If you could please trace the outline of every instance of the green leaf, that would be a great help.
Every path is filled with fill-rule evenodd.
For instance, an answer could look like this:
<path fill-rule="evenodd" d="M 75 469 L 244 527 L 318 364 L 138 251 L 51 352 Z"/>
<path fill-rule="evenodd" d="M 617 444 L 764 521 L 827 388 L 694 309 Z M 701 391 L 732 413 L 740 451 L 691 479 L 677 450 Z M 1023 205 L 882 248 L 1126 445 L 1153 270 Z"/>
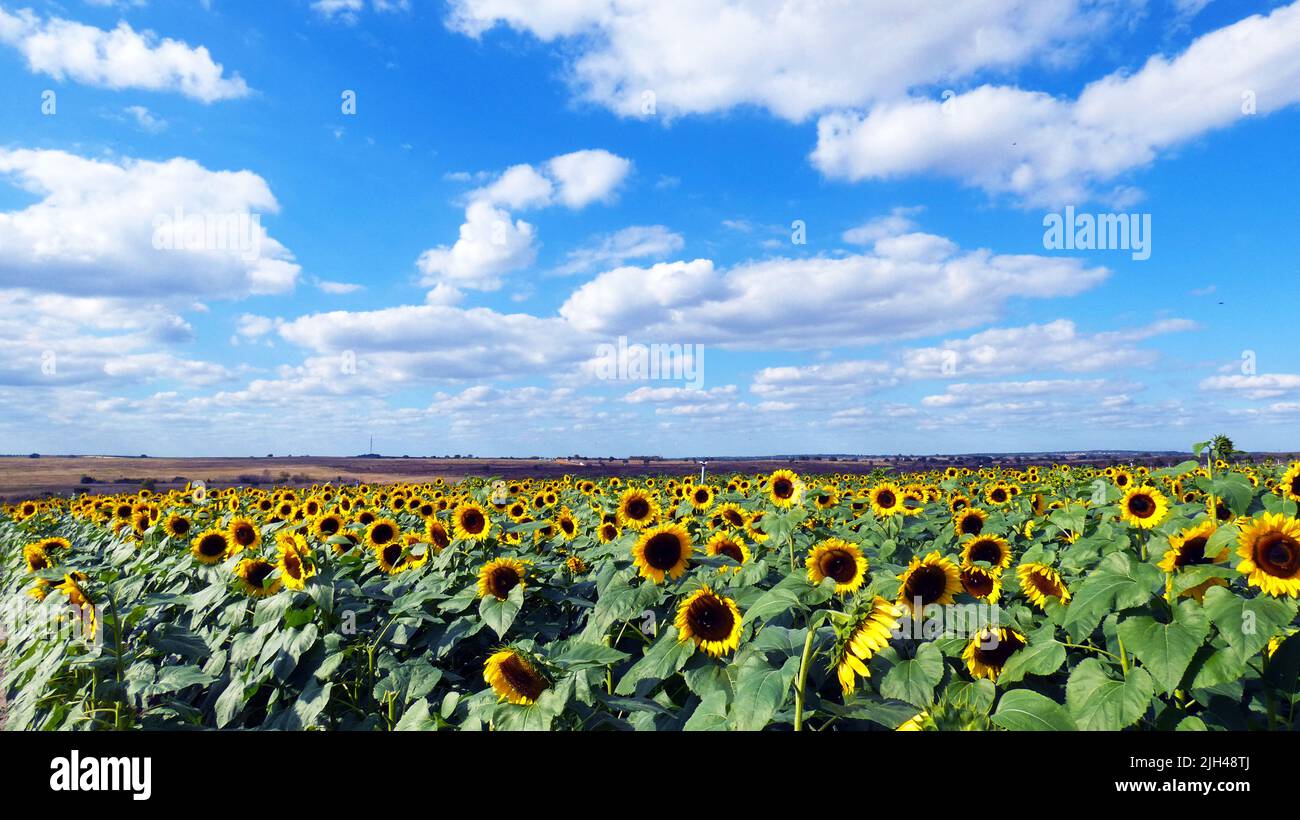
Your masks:
<path fill-rule="evenodd" d="M 1114 611 L 1141 606 L 1153 596 L 1155 587 L 1162 581 L 1162 573 L 1152 565 L 1133 562 L 1127 554 L 1118 552 L 1105 557 L 1090 576 L 1076 590 L 1064 618 L 1063 625 L 1076 641 L 1085 638 L 1093 632 L 1104 616 Z"/>
<path fill-rule="evenodd" d="M 1054 636 L 1054 627 L 1049 625 L 1030 636 L 1029 644 L 1010 656 L 998 677 L 998 682 L 1003 685 L 1022 681 L 1026 675 L 1048 676 L 1054 674 L 1066 661 L 1066 649 Z"/>
<path fill-rule="evenodd" d="M 1185 601 L 1175 611 L 1174 622 L 1166 624 L 1147 616 L 1130 617 L 1119 624 L 1118 633 L 1128 650 L 1132 651 L 1151 674 L 1161 692 L 1170 693 L 1177 689 L 1193 657 L 1211 632 L 1210 624 L 1201 607 L 1193 601 Z"/>
<path fill-rule="evenodd" d="M 1208 727 L 1201 718 L 1194 716 L 1189 716 L 1182 719 L 1177 726 L 1175 731 L 1208 731 Z"/>
<path fill-rule="evenodd" d="M 885 697 L 904 701 L 923 709 L 929 707 L 933 702 L 933 690 L 943 677 L 944 666 L 943 655 L 931 642 L 919 645 L 915 658 L 903 661 L 890 669 L 881 683 L 880 692 Z"/>
<path fill-rule="evenodd" d="M 727 694 L 721 690 L 717 690 L 706 695 L 683 726 L 683 731 L 723 731 L 728 728 L 727 713 Z"/>
<path fill-rule="evenodd" d="M 1012 731 L 1075 731 L 1079 728 L 1064 706 L 1037 692 L 1027 689 L 1017 689 L 1005 693 L 1000 700 L 996 711 L 992 718 L 994 724 L 1004 729 Z"/>
<path fill-rule="evenodd" d="M 1244 598 L 1235 592 L 1224 587 L 1214 587 L 1207 591 L 1204 600 L 1205 613 L 1223 637 L 1237 654 L 1238 659 L 1245 661 L 1257 655 L 1267 644 L 1272 637 L 1282 632 L 1283 628 L 1293 620 L 1296 614 L 1296 603 L 1261 596 L 1251 599 Z"/>
<path fill-rule="evenodd" d="M 621 678 L 615 690 L 617 695 L 631 695 L 635 693 L 638 684 L 643 680 L 660 681 L 670 676 L 680 669 L 688 661 L 696 649 L 691 641 L 678 641 L 675 627 L 666 628 L 660 637 L 647 651 Z"/>
<path fill-rule="evenodd" d="M 437 729 L 437 721 L 431 716 L 428 700 L 422 699 L 412 704 L 405 712 L 395 727 L 395 731 L 432 731 Z"/>
<path fill-rule="evenodd" d="M 1131 668 L 1125 680 L 1117 680 L 1111 677 L 1100 660 L 1091 657 L 1079 664 L 1069 678 L 1066 689 L 1067 708 L 1080 729 L 1087 731 L 1117 731 L 1136 723 L 1146 712 L 1154 695 L 1154 684 L 1149 674 L 1142 668 Z"/>
<path fill-rule="evenodd" d="M 511 589 L 506 600 L 501 600 L 492 595 L 486 595 L 481 600 L 479 610 L 480 617 L 500 638 L 504 636 L 523 607 L 523 585 L 517 585 Z"/>
<path fill-rule="evenodd" d="M 786 699 L 800 664 L 800 657 L 790 657 L 780 669 L 772 667 L 759 657 L 753 656 L 738 670 L 735 697 L 729 716 L 731 727 L 738 731 L 758 731 L 767 726 Z"/>
<path fill-rule="evenodd" d="M 557 656 L 551 658 L 551 662 L 567 670 L 574 671 L 607 666 L 621 662 L 631 656 L 626 653 L 605 645 L 586 642 L 579 642 L 574 644 Z"/>

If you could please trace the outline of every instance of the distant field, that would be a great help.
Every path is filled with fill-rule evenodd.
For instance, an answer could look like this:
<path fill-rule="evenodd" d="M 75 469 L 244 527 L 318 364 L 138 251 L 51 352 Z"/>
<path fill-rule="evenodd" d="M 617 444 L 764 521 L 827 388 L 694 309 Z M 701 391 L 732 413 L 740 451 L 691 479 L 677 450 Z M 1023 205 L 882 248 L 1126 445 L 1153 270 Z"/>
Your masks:
<path fill-rule="evenodd" d="M 567 473 L 592 477 L 656 474 L 677 475 L 699 472 L 699 463 L 693 460 L 617 459 L 521 459 L 310 457 L 254 458 L 155 458 L 92 456 L 43 456 L 39 458 L 0 457 L 0 500 L 13 501 L 49 494 L 62 495 L 81 492 L 105 494 L 138 489 L 142 482 L 151 481 L 157 490 L 173 489 L 198 479 L 213 487 L 234 486 L 306 485 L 325 482 L 391 483 L 430 480 L 438 476 L 450 481 L 476 476 L 550 478 Z M 842 473 L 859 475 L 884 466 L 906 471 L 955 465 L 971 467 L 989 463 L 988 459 L 957 456 L 924 460 L 865 457 L 854 460 L 823 458 L 710 460 L 708 470 L 714 474 L 767 472 L 784 467 L 808 474 Z M 1135 459 L 1135 463 L 1172 464 L 1180 459 L 1162 456 Z M 1042 459 L 1041 464 L 1059 459 Z"/>

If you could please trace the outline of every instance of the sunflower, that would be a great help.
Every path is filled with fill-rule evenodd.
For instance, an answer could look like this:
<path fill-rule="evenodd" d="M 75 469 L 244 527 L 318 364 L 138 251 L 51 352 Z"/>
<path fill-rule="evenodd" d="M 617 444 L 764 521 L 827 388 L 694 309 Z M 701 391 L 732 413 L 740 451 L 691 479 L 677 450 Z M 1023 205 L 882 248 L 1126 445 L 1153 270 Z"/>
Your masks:
<path fill-rule="evenodd" d="M 27 567 L 28 571 L 33 573 L 52 568 L 54 564 L 41 544 L 30 544 L 23 547 L 23 557 Z"/>
<path fill-rule="evenodd" d="M 310 550 L 301 548 L 291 539 L 286 542 L 279 542 L 288 546 L 282 546 L 277 565 L 281 574 L 281 579 L 286 587 L 293 590 L 301 590 L 305 588 L 307 579 L 315 575 L 314 565 L 310 561 Z M 293 538 L 301 538 L 300 535 Z"/>
<path fill-rule="evenodd" d="M 816 586 L 828 577 L 834 580 L 836 593 L 842 595 L 854 593 L 862 586 L 866 579 L 869 563 L 858 546 L 838 538 L 831 538 L 820 542 L 814 547 L 806 560 L 807 574 L 809 581 Z"/>
<path fill-rule="evenodd" d="M 1248 583 L 1275 597 L 1300 597 L 1300 521 L 1280 514 L 1263 513 L 1258 518 L 1247 522 L 1242 526 L 1238 540 L 1238 554 L 1243 560 L 1237 565 L 1237 571 L 1248 576 Z"/>
<path fill-rule="evenodd" d="M 456 507 L 452 519 L 452 525 L 453 531 L 457 537 L 480 542 L 486 539 L 490 534 L 492 526 L 485 508 L 475 502 L 465 502 Z"/>
<path fill-rule="evenodd" d="M 742 624 L 741 614 L 733 599 L 716 594 L 710 587 L 704 586 L 685 598 L 678 607 L 675 623 L 680 641 L 692 640 L 709 655 L 716 658 L 739 647 Z"/>
<path fill-rule="evenodd" d="M 978 599 L 992 603 L 996 603 L 1000 599 L 1002 582 L 1000 575 L 975 565 L 964 564 L 960 569 L 960 578 L 963 589 L 969 594 Z"/>
<path fill-rule="evenodd" d="M 253 597 L 262 598 L 268 597 L 280 591 L 283 582 L 279 577 L 271 578 L 277 569 L 277 565 L 261 558 L 247 558 L 240 561 L 235 567 L 233 571 L 238 580 L 240 588 L 247 594 Z"/>
<path fill-rule="evenodd" d="M 502 701 L 525 706 L 533 704 L 549 687 L 549 682 L 523 654 L 513 649 L 506 648 L 495 653 L 486 660 L 484 671 L 484 679 L 492 688 Z"/>
<path fill-rule="evenodd" d="M 615 540 L 621 535 L 621 531 L 616 523 L 607 521 L 601 524 L 597 530 L 597 536 L 600 543 L 609 543 Z"/>
<path fill-rule="evenodd" d="M 1149 486 L 1130 488 L 1121 501 L 1121 518 L 1131 525 L 1143 529 L 1151 529 L 1163 522 L 1170 510 L 1168 499 L 1158 490 Z"/>
<path fill-rule="evenodd" d="M 326 540 L 340 533 L 344 526 L 344 521 L 338 514 L 326 514 L 318 517 L 312 522 L 311 528 L 316 537 L 322 540 Z"/>
<path fill-rule="evenodd" d="M 387 574 L 394 575 L 404 571 L 410 568 L 405 544 L 400 540 L 393 540 L 385 544 L 371 548 L 382 571 Z"/>
<path fill-rule="evenodd" d="M 694 548 L 688 531 L 679 524 L 665 524 L 650 528 L 642 533 L 632 548 L 634 563 L 641 575 L 657 583 L 663 583 L 666 575 L 675 580 L 684 573 Z"/>
<path fill-rule="evenodd" d="M 832 656 L 832 664 L 836 671 L 843 693 L 846 697 L 854 691 L 858 677 L 866 678 L 871 676 L 866 663 L 878 652 L 887 646 L 897 627 L 900 611 L 895 605 L 877 595 L 869 607 L 860 607 L 853 613 L 847 626 L 843 629 L 837 628 L 837 640 Z"/>
<path fill-rule="evenodd" d="M 1012 549 L 1006 540 L 997 536 L 978 536 L 968 538 L 963 545 L 961 556 L 962 563 L 966 565 L 982 562 L 988 563 L 993 574 L 999 575 L 1012 563 Z"/>
<path fill-rule="evenodd" d="M 719 505 L 715 511 L 714 515 L 719 518 L 722 522 L 734 529 L 743 529 L 746 523 L 746 519 L 744 511 L 739 505 L 730 502 Z"/>
<path fill-rule="evenodd" d="M 776 506 L 784 508 L 800 503 L 804 487 L 802 482 L 795 472 L 785 469 L 773 471 L 766 483 L 769 500 Z"/>
<path fill-rule="evenodd" d="M 70 549 L 71 545 L 70 540 L 59 537 L 45 538 L 36 544 L 48 554 Z"/>
<path fill-rule="evenodd" d="M 219 563 L 230 556 L 231 544 L 228 531 L 221 529 L 213 528 L 199 534 L 191 541 L 191 554 L 201 563 L 210 565 Z"/>
<path fill-rule="evenodd" d="M 576 555 L 570 555 L 566 560 L 566 567 L 572 575 L 578 575 L 588 573 L 589 568 L 584 560 L 580 557 Z"/>
<path fill-rule="evenodd" d="M 954 529 L 961 536 L 975 536 L 981 534 L 989 515 L 982 509 L 970 507 L 962 510 L 954 516 Z"/>
<path fill-rule="evenodd" d="M 915 617 L 926 607 L 932 605 L 947 605 L 953 602 L 955 594 L 962 590 L 959 567 L 934 550 L 923 559 L 913 557 L 899 581 L 898 603 L 911 611 Z"/>
<path fill-rule="evenodd" d="M 877 486 L 870 491 L 870 501 L 873 512 L 879 517 L 888 517 L 903 511 L 903 495 L 901 489 L 895 484 L 887 482 Z"/>
<path fill-rule="evenodd" d="M 1278 486 L 1278 490 L 1283 497 L 1296 502 L 1300 504 L 1300 461 L 1292 464 L 1280 480 Z"/>
<path fill-rule="evenodd" d="M 579 532 L 579 524 L 577 519 L 571 510 L 566 505 L 554 519 L 554 524 L 566 541 L 575 539 Z"/>
<path fill-rule="evenodd" d="M 1007 504 L 1013 497 L 1013 492 L 1011 487 L 1003 483 L 999 483 L 988 487 L 985 493 L 985 498 L 988 503 L 995 506 L 1001 506 Z"/>
<path fill-rule="evenodd" d="M 192 523 L 188 518 L 178 513 L 172 513 L 166 520 L 164 524 L 164 530 L 168 536 L 178 539 L 182 539 L 188 535 L 192 528 Z"/>
<path fill-rule="evenodd" d="M 641 530 L 651 525 L 659 514 L 658 504 L 650 494 L 638 488 L 629 488 L 622 493 L 619 500 L 617 515 L 618 524 L 636 530 Z"/>
<path fill-rule="evenodd" d="M 976 634 L 967 645 L 962 655 L 972 676 L 976 679 L 986 678 L 994 682 L 1012 655 L 1028 645 L 1024 635 L 1013 629 L 1007 628 L 985 628 Z"/>
<path fill-rule="evenodd" d="M 751 554 L 743 539 L 726 531 L 715 533 L 706 543 L 706 554 L 712 556 L 724 555 L 734 560 L 739 564 L 744 565 L 750 560 Z M 738 572 L 740 567 L 722 567 L 721 571 L 731 570 Z"/>
<path fill-rule="evenodd" d="M 231 520 L 228 527 L 233 552 L 238 552 L 252 547 L 260 542 L 261 536 L 260 530 L 250 519 L 238 517 Z"/>
<path fill-rule="evenodd" d="M 1069 602 L 1071 595 L 1060 575 L 1049 566 L 1039 563 L 1024 563 L 1017 568 L 1017 575 L 1022 590 L 1030 601 L 1041 609 L 1045 608 L 1046 601 L 1050 598 L 1056 598 L 1062 603 Z"/>
<path fill-rule="evenodd" d="M 450 544 L 451 538 L 443 522 L 434 517 L 429 517 L 426 522 L 425 532 L 428 542 L 434 547 L 434 551 L 439 553 Z"/>
<path fill-rule="evenodd" d="M 366 545 L 371 549 L 377 551 L 389 546 L 399 543 L 400 529 L 396 522 L 388 518 L 375 518 L 369 522 L 364 535 Z"/>
<path fill-rule="evenodd" d="M 511 558 L 501 558 L 489 562 L 481 567 L 478 573 L 478 597 L 483 598 L 490 594 L 499 600 L 506 600 L 514 586 L 524 587 L 528 566 L 527 562 Z"/>
<path fill-rule="evenodd" d="M 713 488 L 706 485 L 699 485 L 690 490 L 689 500 L 694 510 L 701 511 L 706 510 L 713 504 L 715 496 L 715 492 Z"/>

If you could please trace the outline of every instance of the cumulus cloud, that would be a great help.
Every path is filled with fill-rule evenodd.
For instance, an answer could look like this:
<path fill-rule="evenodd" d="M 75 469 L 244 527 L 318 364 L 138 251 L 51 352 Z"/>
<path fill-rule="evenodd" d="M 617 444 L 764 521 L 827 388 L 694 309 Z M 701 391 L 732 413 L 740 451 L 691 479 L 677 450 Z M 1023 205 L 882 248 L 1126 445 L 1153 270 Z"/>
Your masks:
<path fill-rule="evenodd" d="M 237 73 L 227 76 L 222 65 L 213 61 L 207 48 L 168 38 L 160 38 L 151 31 L 136 32 L 126 21 L 109 31 L 58 17 L 42 18 L 27 9 L 12 13 L 0 6 L 0 42 L 18 50 L 26 60 L 30 71 L 101 88 L 176 92 L 205 103 L 247 96 L 251 90 Z"/>
<path fill-rule="evenodd" d="M 1253 16 L 1199 37 L 1176 57 L 1152 56 L 1136 73 L 1117 72 L 1089 84 L 1074 100 L 1008 86 L 983 85 L 945 100 L 916 98 L 883 102 L 866 112 L 841 111 L 827 114 L 818 121 L 818 140 L 810 160 L 827 177 L 854 181 L 888 179 L 911 174 L 933 174 L 950 177 L 993 194 L 1007 194 L 1031 204 L 1057 206 L 1101 196 L 1126 173 L 1147 165 L 1170 149 L 1203 134 L 1239 122 L 1246 113 L 1264 115 L 1300 103 L 1300 7 L 1298 3 Z M 1121 185 L 1111 196 L 1129 196 Z"/>
<path fill-rule="evenodd" d="M 988 0 L 978 3 L 931 5 L 895 0 L 874 4 L 869 15 L 853 0 L 806 4 L 733 0 L 664 0 L 647 4 L 606 0 L 453 0 L 446 25 L 474 38 L 499 25 L 526 32 L 545 42 L 562 41 L 566 52 L 575 54 L 568 73 L 578 95 L 625 116 L 671 116 L 714 112 L 745 105 L 761 106 L 781 117 L 797 121 L 829 108 L 859 106 L 899 95 L 916 86 L 959 79 L 983 71 L 1015 67 L 1047 53 L 1052 47 L 1089 37 L 1111 18 L 1111 4 L 1086 0 Z"/>
<path fill-rule="evenodd" d="M 627 260 L 642 258 L 660 258 L 681 250 L 685 243 L 682 235 L 662 225 L 631 226 L 597 238 L 593 244 L 570 251 L 566 262 L 557 269 L 557 273 L 566 274 L 578 273 L 602 265 L 620 265 Z"/>

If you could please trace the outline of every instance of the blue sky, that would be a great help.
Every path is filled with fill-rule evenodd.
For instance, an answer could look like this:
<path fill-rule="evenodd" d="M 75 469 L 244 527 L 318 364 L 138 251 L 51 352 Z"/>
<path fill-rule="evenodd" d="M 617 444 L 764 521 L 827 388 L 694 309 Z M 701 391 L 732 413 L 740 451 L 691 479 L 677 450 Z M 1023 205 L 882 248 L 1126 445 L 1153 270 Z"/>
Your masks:
<path fill-rule="evenodd" d="M 948 4 L 703 0 L 647 4 L 620 0 L 327 0 L 264 4 L 143 0 L 0 3 L 0 451 L 177 455 L 357 454 L 373 434 L 383 454 L 563 455 L 961 452 L 1099 448 L 1176 449 L 1225 431 L 1247 450 L 1293 449 L 1300 415 L 1300 359 L 1293 340 L 1300 168 L 1300 4 L 1175 0 L 997 0 L 954 11 Z M 1071 209 L 1150 220 L 1149 259 L 1122 248 L 1045 248 L 1043 218 Z M 698 380 L 605 378 L 599 353 L 616 340 L 702 351 Z M 212 239 L 175 249 L 157 241 L 179 211 L 202 224 L 242 218 L 258 241 L 242 247 Z"/>

